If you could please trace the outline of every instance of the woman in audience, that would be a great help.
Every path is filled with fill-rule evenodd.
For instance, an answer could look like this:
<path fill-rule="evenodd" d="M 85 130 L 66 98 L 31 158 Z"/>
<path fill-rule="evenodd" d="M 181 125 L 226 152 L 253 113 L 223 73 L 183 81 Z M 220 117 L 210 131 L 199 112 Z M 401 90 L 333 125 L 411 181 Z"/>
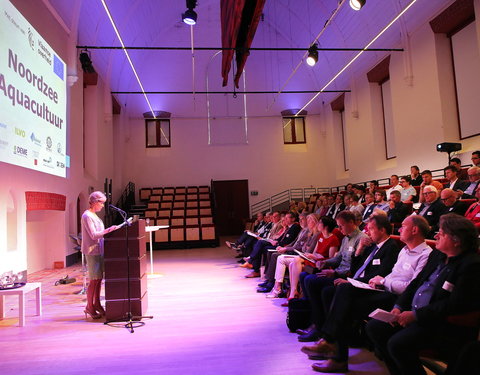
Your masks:
<path fill-rule="evenodd" d="M 82 232 L 82 243 L 81 250 L 84 254 L 86 260 L 89 279 L 89 283 L 87 291 L 87 305 L 84 311 L 86 318 L 89 314 L 93 319 L 98 319 L 105 315 L 105 311 L 101 305 L 100 300 L 101 285 L 104 272 L 104 264 L 103 260 L 104 248 L 104 235 L 117 229 L 120 227 L 115 225 L 105 229 L 103 222 L 97 215 L 103 208 L 106 201 L 106 197 L 101 191 L 95 191 L 89 195 L 89 208 L 83 214 L 81 218 Z"/>
<path fill-rule="evenodd" d="M 317 228 L 320 234 L 314 252 L 310 254 L 305 254 L 307 258 L 315 262 L 322 259 L 334 257 L 337 251 L 340 244 L 339 238 L 333 232 L 336 227 L 336 222 L 334 219 L 324 216 L 326 217 L 321 217 L 318 223 Z"/>
<path fill-rule="evenodd" d="M 295 263 L 296 259 L 301 257 L 294 251 L 296 250 L 306 254 L 314 252 L 319 236 L 317 229 L 318 220 L 315 214 L 311 214 L 307 216 L 307 223 L 308 233 L 305 241 L 300 249 L 293 247 L 289 247 L 277 248 L 277 251 L 285 254 L 278 257 L 277 260 L 275 274 L 275 284 L 271 293 L 267 295 L 267 298 L 277 298 L 281 292 L 281 288 L 285 274 L 286 268 L 288 266 L 290 271 L 290 265 Z M 297 290 L 298 282 L 298 278 L 301 271 L 301 270 L 290 273 L 290 284 L 291 286 L 289 299 L 294 298 Z"/>
<path fill-rule="evenodd" d="M 400 185 L 402 186 L 402 190 L 400 191 L 401 197 L 401 201 L 405 203 L 413 203 L 415 200 L 417 193 L 416 194 L 416 189 L 412 186 L 411 185 L 411 180 L 410 176 L 407 175 L 400 178 Z"/>

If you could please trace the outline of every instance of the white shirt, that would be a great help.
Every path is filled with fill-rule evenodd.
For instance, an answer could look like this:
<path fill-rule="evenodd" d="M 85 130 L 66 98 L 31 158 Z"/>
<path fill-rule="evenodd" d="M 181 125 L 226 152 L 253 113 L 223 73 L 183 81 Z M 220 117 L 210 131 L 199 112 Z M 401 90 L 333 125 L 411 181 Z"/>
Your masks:
<path fill-rule="evenodd" d="M 385 290 L 398 295 L 402 293 L 411 281 L 415 278 L 425 265 L 432 250 L 425 242 L 424 242 L 410 251 L 406 245 L 400 252 L 391 273 L 386 276 L 384 280 L 384 284 Z"/>
<path fill-rule="evenodd" d="M 395 190 L 400 191 L 402 190 L 402 186 L 399 184 L 397 185 L 392 187 L 386 191 L 387 199 L 388 201 L 390 198 L 390 193 Z"/>

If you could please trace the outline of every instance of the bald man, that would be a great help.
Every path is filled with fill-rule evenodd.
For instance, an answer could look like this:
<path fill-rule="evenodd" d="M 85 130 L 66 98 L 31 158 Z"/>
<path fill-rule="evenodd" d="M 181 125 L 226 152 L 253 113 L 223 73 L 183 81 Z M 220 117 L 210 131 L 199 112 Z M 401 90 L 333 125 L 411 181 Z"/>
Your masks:
<path fill-rule="evenodd" d="M 464 216 L 466 211 L 468 208 L 468 204 L 465 203 L 458 200 L 458 193 L 453 190 L 449 188 L 446 188 L 441 191 L 440 196 L 440 200 L 446 207 L 445 213 L 455 213 Z"/>

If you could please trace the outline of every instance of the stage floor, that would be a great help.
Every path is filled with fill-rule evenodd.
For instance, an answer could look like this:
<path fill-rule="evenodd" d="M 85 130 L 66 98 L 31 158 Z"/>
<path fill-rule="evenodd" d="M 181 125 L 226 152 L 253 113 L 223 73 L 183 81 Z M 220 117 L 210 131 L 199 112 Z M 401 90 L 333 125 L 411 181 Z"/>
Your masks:
<path fill-rule="evenodd" d="M 28 296 L 25 327 L 18 327 L 17 305 L 10 296 L 6 298 L 6 318 L 0 321 L 0 372 L 5 375 L 16 374 L 64 375 L 69 374 L 180 374 L 185 375 L 230 374 L 241 375 L 312 374 L 311 362 L 300 350 L 302 344 L 296 340 L 296 334 L 289 333 L 285 324 L 286 308 L 279 305 L 286 299 L 269 300 L 254 291 L 259 279 L 245 279 L 246 270 L 237 267 L 233 251 L 226 248 L 221 241 L 222 247 L 182 250 L 154 251 L 154 271 L 163 277 L 148 280 L 149 302 L 148 314 L 155 317 L 132 334 L 125 329 L 105 326 L 102 321 L 84 320 L 85 296 L 75 294 L 81 287 L 81 270 L 79 265 L 60 270 L 46 270 L 29 275 L 29 281 L 41 281 L 43 290 L 43 317 L 35 316 L 34 295 Z M 351 349 L 350 374 L 386 374 L 384 367 L 367 350 Z M 54 282 L 67 274 L 78 279 L 76 284 L 54 286 Z"/>

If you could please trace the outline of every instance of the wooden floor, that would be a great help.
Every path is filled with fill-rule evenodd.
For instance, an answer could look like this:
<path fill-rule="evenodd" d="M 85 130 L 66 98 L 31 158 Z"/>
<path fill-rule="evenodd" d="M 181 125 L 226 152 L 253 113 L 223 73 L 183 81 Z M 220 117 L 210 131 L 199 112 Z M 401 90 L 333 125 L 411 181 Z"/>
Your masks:
<path fill-rule="evenodd" d="M 0 321 L 0 374 L 63 374 L 179 374 L 183 375 L 230 374 L 255 375 L 296 374 L 312 374 L 311 361 L 299 350 L 301 345 L 296 339 L 296 334 L 289 333 L 285 323 L 286 308 L 280 306 L 284 299 L 270 300 L 254 292 L 259 279 L 244 279 L 246 271 L 238 267 L 232 251 L 223 246 L 218 248 L 154 251 L 154 270 L 163 277 L 148 280 L 149 313 L 155 317 L 132 334 L 124 329 L 108 327 L 101 322 L 83 319 L 85 296 L 73 294 L 81 288 L 80 266 L 75 266 L 61 270 L 42 271 L 29 276 L 29 281 L 41 281 L 43 289 L 43 317 L 35 317 L 34 294 L 28 299 L 26 327 L 18 328 L 17 311 L 11 296 L 6 299 L 7 318 Z M 387 374 L 384 368 L 370 353 L 363 350 L 351 349 L 350 374 Z M 74 284 L 53 286 L 54 281 L 66 275 L 77 277 L 78 282 Z"/>

